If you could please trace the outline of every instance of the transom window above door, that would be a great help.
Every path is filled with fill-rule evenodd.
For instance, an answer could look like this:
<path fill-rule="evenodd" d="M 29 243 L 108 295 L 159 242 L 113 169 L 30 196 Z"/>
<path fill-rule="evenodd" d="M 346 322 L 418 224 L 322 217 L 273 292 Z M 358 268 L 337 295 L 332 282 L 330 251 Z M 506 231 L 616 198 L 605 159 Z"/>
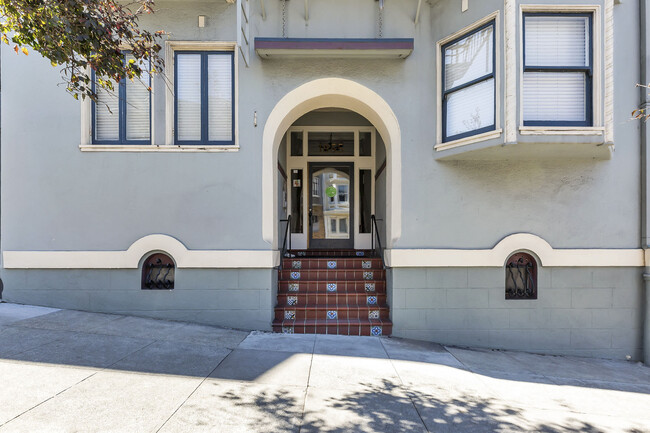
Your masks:
<path fill-rule="evenodd" d="M 313 127 L 295 128 L 287 136 L 289 143 L 289 157 L 325 157 L 329 158 L 346 157 L 373 157 L 374 133 L 369 130 L 362 130 L 372 128 L 345 128 L 345 130 L 338 130 L 328 127 L 322 130 L 317 127 Z"/>

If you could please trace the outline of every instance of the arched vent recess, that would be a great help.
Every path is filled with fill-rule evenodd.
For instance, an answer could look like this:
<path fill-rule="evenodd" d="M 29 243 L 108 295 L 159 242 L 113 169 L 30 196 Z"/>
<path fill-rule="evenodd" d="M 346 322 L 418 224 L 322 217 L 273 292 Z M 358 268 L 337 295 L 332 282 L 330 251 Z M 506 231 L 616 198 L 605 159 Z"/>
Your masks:
<path fill-rule="evenodd" d="M 517 253 L 510 256 L 506 264 L 505 293 L 505 299 L 537 299 L 537 262 L 530 254 L 522 253 Z"/>
<path fill-rule="evenodd" d="M 174 290 L 175 266 L 173 260 L 167 254 L 157 253 L 148 257 L 143 264 L 142 273 L 141 290 Z"/>

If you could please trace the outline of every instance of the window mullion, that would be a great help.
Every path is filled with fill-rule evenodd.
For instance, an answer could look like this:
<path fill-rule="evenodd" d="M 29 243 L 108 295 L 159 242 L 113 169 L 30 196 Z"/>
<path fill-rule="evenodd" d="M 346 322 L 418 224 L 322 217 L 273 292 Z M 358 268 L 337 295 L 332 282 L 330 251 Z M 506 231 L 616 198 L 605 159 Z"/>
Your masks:
<path fill-rule="evenodd" d="M 119 101 L 118 105 L 119 107 L 118 111 L 119 121 L 119 132 L 120 142 L 125 143 L 126 141 L 126 83 L 126 78 L 123 78 L 118 85 L 118 95 Z"/>
<path fill-rule="evenodd" d="M 208 88 L 208 53 L 202 53 L 201 58 L 201 143 L 208 143 L 208 94 L 207 96 Z"/>

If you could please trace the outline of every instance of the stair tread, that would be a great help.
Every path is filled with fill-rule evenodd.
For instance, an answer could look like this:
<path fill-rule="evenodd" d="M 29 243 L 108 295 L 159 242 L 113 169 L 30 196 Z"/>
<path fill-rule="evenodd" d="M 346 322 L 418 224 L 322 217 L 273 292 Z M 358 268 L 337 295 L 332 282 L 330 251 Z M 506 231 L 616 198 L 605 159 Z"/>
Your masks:
<path fill-rule="evenodd" d="M 388 319 L 370 319 L 366 318 L 344 319 L 324 319 L 274 319 L 272 323 L 275 325 L 280 325 L 289 323 L 304 326 L 322 325 L 327 326 L 334 326 L 342 324 L 363 325 L 392 325 L 392 322 Z"/>
<path fill-rule="evenodd" d="M 303 310 L 310 309 L 334 310 L 355 309 L 389 309 L 388 305 L 384 304 L 372 304 L 374 305 L 362 304 L 357 305 L 355 304 L 351 305 L 347 304 L 311 304 L 299 305 L 278 304 L 275 308 L 276 309 Z"/>

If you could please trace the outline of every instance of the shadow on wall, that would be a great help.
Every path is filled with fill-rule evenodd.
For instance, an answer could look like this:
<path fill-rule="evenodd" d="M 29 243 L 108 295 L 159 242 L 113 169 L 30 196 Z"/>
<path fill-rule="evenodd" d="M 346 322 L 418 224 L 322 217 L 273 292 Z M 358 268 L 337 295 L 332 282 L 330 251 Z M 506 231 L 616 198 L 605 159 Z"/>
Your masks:
<path fill-rule="evenodd" d="M 279 430 L 289 431 L 295 428 L 296 423 L 301 424 L 300 432 L 334 432 L 367 431 L 396 432 L 422 432 L 422 421 L 430 432 L 453 431 L 461 432 L 476 431 L 530 431 L 551 433 L 560 432 L 578 432 L 601 433 L 606 431 L 589 423 L 573 420 L 566 424 L 538 424 L 528 419 L 522 408 L 507 407 L 477 395 L 457 394 L 450 398 L 444 398 L 449 392 L 405 390 L 400 386 L 385 379 L 382 384 L 363 384 L 359 389 L 341 391 L 340 395 L 327 398 L 316 412 L 306 407 L 302 421 L 299 420 L 302 403 L 291 392 L 281 389 L 264 391 L 252 396 L 229 391 L 221 396 L 230 401 L 235 411 L 241 410 L 253 416 L 246 421 L 251 426 L 267 424 L 269 418 L 273 418 Z M 252 407 L 257 409 L 255 416 L 245 409 Z M 628 433 L 637 433 L 633 429 Z"/>

